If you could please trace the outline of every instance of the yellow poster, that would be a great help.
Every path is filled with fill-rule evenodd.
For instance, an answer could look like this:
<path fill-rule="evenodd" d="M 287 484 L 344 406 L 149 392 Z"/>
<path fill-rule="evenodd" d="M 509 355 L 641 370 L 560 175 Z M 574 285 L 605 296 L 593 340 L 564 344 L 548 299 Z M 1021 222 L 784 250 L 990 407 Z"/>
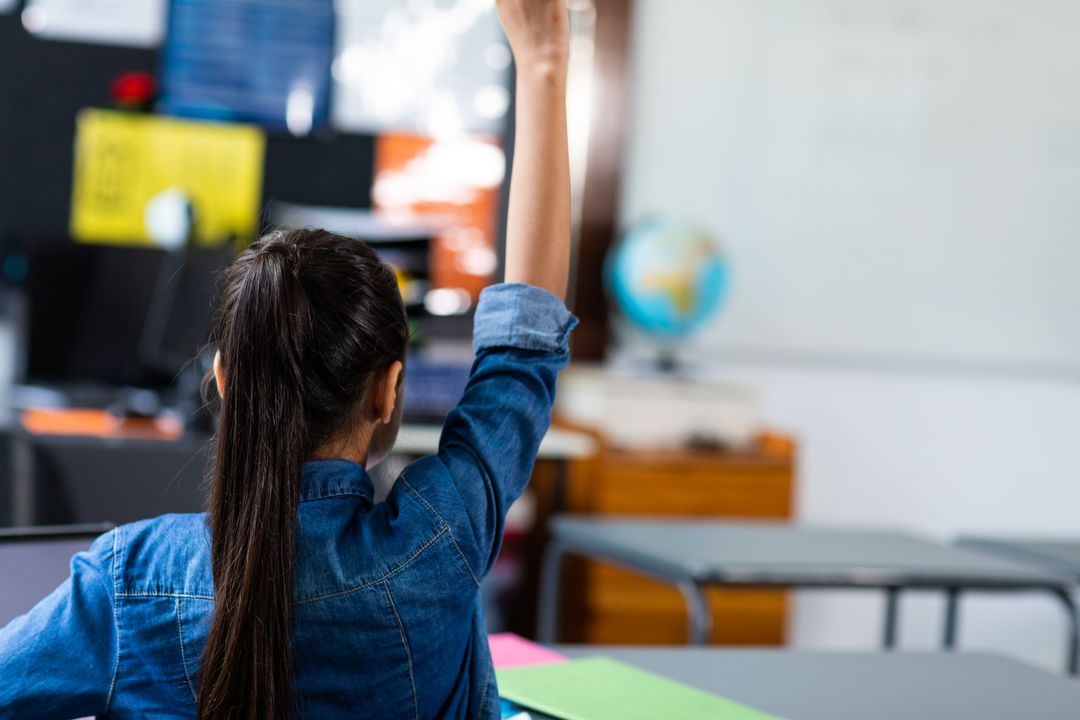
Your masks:
<path fill-rule="evenodd" d="M 250 239 L 256 234 L 259 222 L 265 139 L 261 130 L 253 126 L 202 122 L 93 109 L 82 110 L 77 119 L 71 223 L 73 237 L 83 242 L 134 245 L 153 245 L 146 223 L 146 207 L 151 200 L 166 191 L 181 191 L 191 201 L 194 217 L 194 235 L 198 244 L 213 245 L 232 238 Z"/>

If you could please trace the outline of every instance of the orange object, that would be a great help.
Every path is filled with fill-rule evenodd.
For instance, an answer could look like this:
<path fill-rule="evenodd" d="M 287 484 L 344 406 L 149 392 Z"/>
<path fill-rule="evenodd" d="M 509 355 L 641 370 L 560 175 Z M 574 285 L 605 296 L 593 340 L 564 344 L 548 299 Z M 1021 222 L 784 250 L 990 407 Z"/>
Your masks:
<path fill-rule="evenodd" d="M 20 415 L 22 426 L 32 435 L 76 436 L 127 439 L 176 440 L 182 438 L 184 427 L 179 418 L 168 416 L 156 418 L 125 418 L 117 417 L 101 409 L 25 409 Z"/>
<path fill-rule="evenodd" d="M 797 440 L 776 432 L 763 432 L 754 446 L 736 451 L 671 450 L 630 450 L 607 447 L 602 436 L 594 432 L 601 451 L 593 458 L 570 461 L 562 512 L 630 517 L 709 518 L 730 520 L 784 522 L 793 519 L 798 453 Z M 567 564 L 561 640 L 573 643 L 616 644 L 685 644 L 688 630 L 685 600 L 675 588 L 604 563 L 573 558 Z M 709 589 L 706 593 L 714 619 L 711 642 L 729 645 L 782 645 L 787 637 L 788 595 L 782 590 Z M 547 524 L 554 503 L 555 481 L 540 471 L 530 488 L 536 494 L 540 524 Z"/>
<path fill-rule="evenodd" d="M 498 261 L 495 250 L 498 206 L 505 177 L 505 155 L 496 141 L 487 138 L 467 137 L 439 140 L 408 134 L 384 134 L 377 137 L 373 204 L 376 210 L 393 219 L 411 220 L 422 219 L 432 222 L 439 228 L 430 253 L 431 278 L 435 287 L 466 289 L 475 301 L 481 290 L 492 282 Z"/>

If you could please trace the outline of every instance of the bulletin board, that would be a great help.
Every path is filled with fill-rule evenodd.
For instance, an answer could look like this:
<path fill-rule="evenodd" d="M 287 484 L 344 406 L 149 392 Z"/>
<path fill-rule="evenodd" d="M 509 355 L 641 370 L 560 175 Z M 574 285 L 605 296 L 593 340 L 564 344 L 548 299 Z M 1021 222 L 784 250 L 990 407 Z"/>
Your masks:
<path fill-rule="evenodd" d="M 145 207 L 155 196 L 168 191 L 180 191 L 189 198 L 195 210 L 194 235 L 197 243 L 216 244 L 237 239 L 253 240 L 258 231 L 265 139 L 261 129 L 251 125 L 184 120 L 156 115 L 144 115 L 88 108 L 78 114 L 71 221 L 72 235 L 83 242 L 153 244 L 145 225 Z"/>
<path fill-rule="evenodd" d="M 0 172 L 0 247 L 16 242 L 65 242 L 69 236 L 76 119 L 81 109 L 108 107 L 110 84 L 119 74 L 132 71 L 156 73 L 160 62 L 158 51 L 143 48 L 39 39 L 26 31 L 17 14 L 0 15 L 0 65 L 20 71 L 0 71 L 0 157 L 9 171 Z M 370 208 L 376 138 L 369 134 L 324 132 L 297 138 L 285 132 L 267 132 L 261 208 L 273 199 L 302 204 Z"/>

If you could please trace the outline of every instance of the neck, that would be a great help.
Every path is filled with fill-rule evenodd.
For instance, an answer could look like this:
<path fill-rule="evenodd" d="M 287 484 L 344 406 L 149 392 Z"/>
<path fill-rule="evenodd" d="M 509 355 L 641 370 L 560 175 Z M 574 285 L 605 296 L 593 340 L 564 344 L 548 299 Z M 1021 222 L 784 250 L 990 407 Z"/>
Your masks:
<path fill-rule="evenodd" d="M 344 459 L 362 465 L 366 465 L 368 458 L 372 431 L 370 427 L 365 427 L 359 432 L 353 433 L 349 436 L 333 439 L 325 443 L 314 451 L 309 459 L 314 460 Z"/>

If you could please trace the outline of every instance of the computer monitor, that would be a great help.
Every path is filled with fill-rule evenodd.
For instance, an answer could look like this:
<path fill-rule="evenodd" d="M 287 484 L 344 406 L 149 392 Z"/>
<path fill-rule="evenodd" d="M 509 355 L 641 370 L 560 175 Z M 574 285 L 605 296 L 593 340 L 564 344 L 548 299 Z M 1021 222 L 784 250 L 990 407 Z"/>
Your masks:
<path fill-rule="evenodd" d="M 144 325 L 139 350 L 141 361 L 146 372 L 160 375 L 162 380 L 175 377 L 204 349 L 209 337 L 218 290 L 217 286 L 220 274 L 232 258 L 231 245 L 216 248 L 194 249 L 167 255 L 163 261 Z"/>
<path fill-rule="evenodd" d="M 77 244 L 67 239 L 33 238 L 25 244 L 27 273 L 24 285 L 27 310 L 25 334 L 27 358 L 24 380 L 32 383 L 65 384 L 141 385 L 144 374 L 138 351 L 151 298 L 154 294 L 165 253 L 152 248 L 118 247 Z"/>
<path fill-rule="evenodd" d="M 217 274 L 231 258 L 231 248 L 201 248 L 170 252 L 154 248 L 87 245 L 56 241 L 30 244 L 26 252 L 28 271 L 25 287 L 28 310 L 26 333 L 27 351 L 26 382 L 62 385 L 140 386 L 160 390 L 170 387 L 183 367 L 197 354 L 208 338 L 213 311 Z"/>
<path fill-rule="evenodd" d="M 70 575 L 70 561 L 76 553 L 87 550 L 95 537 L 111 528 L 107 525 L 83 525 L 30 528 L 0 529 L 0 585 L 0 627 L 6 626 L 10 621 L 27 612 L 56 588 Z"/>

